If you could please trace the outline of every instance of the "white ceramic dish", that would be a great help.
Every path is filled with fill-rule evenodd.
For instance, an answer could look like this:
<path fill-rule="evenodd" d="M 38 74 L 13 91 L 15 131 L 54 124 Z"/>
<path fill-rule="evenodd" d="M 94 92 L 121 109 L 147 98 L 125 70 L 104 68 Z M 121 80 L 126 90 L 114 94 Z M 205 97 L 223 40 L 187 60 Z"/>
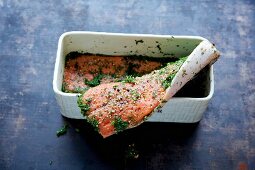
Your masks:
<path fill-rule="evenodd" d="M 61 91 L 64 70 L 65 56 L 70 52 L 75 51 L 98 54 L 111 55 L 130 55 L 158 57 L 180 57 L 189 55 L 200 42 L 207 39 L 197 36 L 183 36 L 161 35 L 137 34 L 110 33 L 98 32 L 90 32 L 81 31 L 77 32 L 67 32 L 61 35 L 59 39 L 54 74 L 53 85 L 53 89 L 55 93 L 56 99 L 60 107 L 61 114 L 66 117 L 77 119 L 84 119 L 77 104 L 77 93 L 65 93 Z M 152 115 L 147 121 L 156 122 L 171 122 L 192 123 L 200 121 L 204 112 L 207 108 L 208 104 L 214 93 L 214 89 L 213 66 L 210 66 L 209 72 L 207 74 L 209 80 L 206 86 L 207 87 L 208 95 L 200 98 L 186 97 L 174 97 L 165 104 L 160 113 L 159 112 Z"/>

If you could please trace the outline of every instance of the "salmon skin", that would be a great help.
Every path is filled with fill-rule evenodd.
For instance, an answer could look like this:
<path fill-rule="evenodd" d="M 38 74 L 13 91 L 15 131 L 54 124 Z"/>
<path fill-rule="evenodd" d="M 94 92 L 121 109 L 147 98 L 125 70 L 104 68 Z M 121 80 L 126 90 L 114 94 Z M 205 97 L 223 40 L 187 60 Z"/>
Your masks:
<path fill-rule="evenodd" d="M 165 67 L 151 72 L 140 77 L 136 77 L 128 76 L 120 82 L 114 82 L 102 84 L 90 88 L 78 97 L 77 103 L 81 110 L 81 112 L 86 118 L 89 123 L 105 138 L 112 135 L 120 132 L 127 129 L 135 127 L 141 124 L 160 104 L 165 102 L 164 97 L 167 89 L 170 85 L 175 75 L 183 64 L 187 57 L 183 57 L 178 60 L 174 62 L 167 63 Z"/>

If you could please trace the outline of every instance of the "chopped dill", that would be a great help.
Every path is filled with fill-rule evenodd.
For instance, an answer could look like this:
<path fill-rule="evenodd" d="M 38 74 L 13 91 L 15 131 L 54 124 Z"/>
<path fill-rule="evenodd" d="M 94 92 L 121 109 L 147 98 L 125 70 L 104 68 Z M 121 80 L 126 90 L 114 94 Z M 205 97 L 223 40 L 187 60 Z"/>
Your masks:
<path fill-rule="evenodd" d="M 65 92 L 66 92 L 66 83 L 64 81 L 62 84 L 62 91 Z"/>
<path fill-rule="evenodd" d="M 90 82 L 89 80 L 85 78 L 84 81 L 85 84 L 91 87 L 94 87 L 100 84 L 101 80 L 104 76 L 105 75 L 100 74 L 96 75 Z"/>
<path fill-rule="evenodd" d="M 131 75 L 127 75 L 122 81 L 124 83 L 135 83 L 135 77 Z"/>
<path fill-rule="evenodd" d="M 69 128 L 69 125 L 65 124 L 63 127 L 56 132 L 57 137 L 59 137 L 67 133 L 67 129 Z"/>
<path fill-rule="evenodd" d="M 98 120 L 94 117 L 92 118 L 88 118 L 87 116 L 87 122 L 91 124 L 94 128 L 95 132 L 96 131 L 100 130 L 98 129 L 99 125 L 99 124 Z"/>
<path fill-rule="evenodd" d="M 172 74 L 168 76 L 162 83 L 163 88 L 166 89 L 171 86 L 171 83 L 173 79 L 175 76 L 175 74 Z"/>
<path fill-rule="evenodd" d="M 176 60 L 178 61 L 167 63 L 170 65 L 176 65 L 178 68 L 178 70 L 175 70 L 177 71 L 173 73 L 168 76 L 162 83 L 163 88 L 166 89 L 171 86 L 171 83 L 175 76 L 177 72 L 180 68 L 185 61 L 186 61 L 187 57 L 182 57 L 180 58 L 178 59 L 180 60 Z M 160 71 L 159 74 L 164 72 L 162 71 Z"/>
<path fill-rule="evenodd" d="M 159 104 L 156 108 L 157 112 L 161 113 L 162 111 L 162 106 L 160 105 Z"/>
<path fill-rule="evenodd" d="M 140 98 L 140 94 L 136 91 L 138 90 L 131 90 L 131 93 L 132 97 L 131 98 L 135 101 L 136 101 Z"/>
<path fill-rule="evenodd" d="M 91 99 L 90 98 L 86 99 L 86 103 L 83 102 L 82 97 L 84 95 L 82 95 L 78 96 L 78 98 L 77 103 L 80 109 L 82 114 L 85 116 L 85 113 L 90 109 L 90 105 L 89 105 L 91 101 Z"/>
<path fill-rule="evenodd" d="M 77 87 L 71 92 L 76 93 L 82 93 L 86 92 L 89 88 L 90 87 L 81 88 L 83 87 Z"/>
<path fill-rule="evenodd" d="M 115 117 L 111 124 L 114 126 L 115 130 L 117 133 L 122 131 L 126 129 L 128 127 L 129 123 L 125 121 L 122 120 L 121 117 Z"/>

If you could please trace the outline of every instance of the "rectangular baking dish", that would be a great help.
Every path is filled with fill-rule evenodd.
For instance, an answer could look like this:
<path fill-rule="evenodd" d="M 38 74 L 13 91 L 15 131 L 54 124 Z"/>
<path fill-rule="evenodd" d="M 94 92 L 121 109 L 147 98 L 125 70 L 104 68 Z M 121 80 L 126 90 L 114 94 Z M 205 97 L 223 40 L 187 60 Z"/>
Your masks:
<path fill-rule="evenodd" d="M 180 57 L 189 55 L 193 50 L 201 41 L 206 40 L 205 38 L 197 36 L 186 36 L 164 35 L 136 34 L 112 33 L 78 31 L 68 32 L 61 35 L 59 39 L 53 81 L 53 88 L 58 105 L 59 103 L 61 114 L 66 117 L 77 119 L 84 119 L 77 104 L 77 93 L 65 93 L 61 91 L 62 87 L 63 73 L 64 72 L 65 56 L 69 53 L 75 51 L 86 53 L 110 55 L 134 55 L 138 57 L 140 56 L 161 57 Z M 154 114 L 145 121 L 153 122 L 169 122 L 192 123 L 200 121 L 204 112 L 208 105 L 208 103 L 212 97 L 214 92 L 214 87 L 213 66 L 210 66 L 209 70 L 206 74 L 209 81 L 206 84 L 206 88 L 207 94 L 202 97 L 174 97 L 165 104 L 161 111 Z"/>

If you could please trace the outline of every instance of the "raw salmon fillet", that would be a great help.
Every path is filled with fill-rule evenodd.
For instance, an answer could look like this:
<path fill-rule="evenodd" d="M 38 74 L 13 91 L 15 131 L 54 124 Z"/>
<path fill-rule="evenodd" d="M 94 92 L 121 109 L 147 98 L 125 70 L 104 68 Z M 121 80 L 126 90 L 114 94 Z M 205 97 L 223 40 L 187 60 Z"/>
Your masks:
<path fill-rule="evenodd" d="M 154 110 L 158 106 L 163 102 L 164 102 L 163 98 L 166 90 L 169 86 L 174 76 L 180 68 L 184 62 L 186 58 L 182 58 L 177 61 L 169 63 L 164 67 L 158 70 L 155 70 L 148 74 L 146 74 L 140 77 L 127 77 L 127 79 L 121 82 L 115 82 L 103 84 L 91 88 L 81 95 L 78 100 L 78 104 L 80 108 L 82 113 L 86 118 L 103 137 L 105 138 L 109 136 L 120 132 L 126 129 L 132 128 L 137 126 L 143 122 Z"/>
<path fill-rule="evenodd" d="M 128 56 L 108 56 L 96 54 L 86 54 L 72 53 L 67 55 L 64 72 L 62 91 L 68 93 L 81 93 L 97 83 L 95 80 L 100 80 L 100 84 L 115 82 L 123 78 L 129 72 L 133 72 L 137 74 L 142 75 L 149 73 L 154 70 L 162 67 L 162 61 L 149 58 L 148 60 L 144 60 L 140 59 L 141 57 L 137 58 Z M 95 84 L 89 84 L 89 81 L 93 81 Z"/>

